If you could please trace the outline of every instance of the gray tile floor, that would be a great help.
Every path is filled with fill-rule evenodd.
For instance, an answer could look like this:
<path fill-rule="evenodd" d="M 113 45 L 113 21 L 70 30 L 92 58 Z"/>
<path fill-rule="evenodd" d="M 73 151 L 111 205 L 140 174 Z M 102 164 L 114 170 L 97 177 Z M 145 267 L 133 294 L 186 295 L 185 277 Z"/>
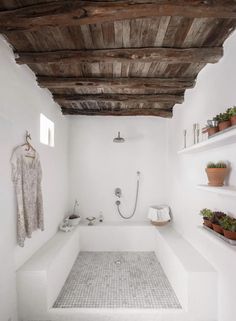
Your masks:
<path fill-rule="evenodd" d="M 80 252 L 78 257 L 59 296 L 54 304 L 54 308 L 137 308 L 166 309 L 181 308 L 177 298 L 154 252 Z"/>

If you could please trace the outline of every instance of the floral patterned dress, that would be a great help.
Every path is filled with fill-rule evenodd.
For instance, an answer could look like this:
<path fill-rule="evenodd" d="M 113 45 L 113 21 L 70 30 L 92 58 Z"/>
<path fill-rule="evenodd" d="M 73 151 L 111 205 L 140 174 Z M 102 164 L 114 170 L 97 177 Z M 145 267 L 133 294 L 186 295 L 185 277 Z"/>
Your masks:
<path fill-rule="evenodd" d="M 32 156 L 32 151 L 27 151 L 26 146 L 18 146 L 14 151 L 11 159 L 12 171 L 12 179 L 15 186 L 17 205 L 17 242 L 22 248 L 26 237 L 31 238 L 32 232 L 38 229 L 44 230 L 43 208 L 43 204 L 41 187 L 42 173 L 40 161 L 38 153 L 34 151 Z"/>

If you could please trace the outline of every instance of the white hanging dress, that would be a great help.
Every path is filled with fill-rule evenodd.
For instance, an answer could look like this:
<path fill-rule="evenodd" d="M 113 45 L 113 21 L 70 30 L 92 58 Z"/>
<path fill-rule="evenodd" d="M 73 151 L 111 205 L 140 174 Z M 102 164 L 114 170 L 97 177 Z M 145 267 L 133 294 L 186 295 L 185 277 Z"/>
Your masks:
<path fill-rule="evenodd" d="M 26 146 L 22 145 L 17 147 L 14 151 L 11 159 L 12 171 L 12 179 L 15 186 L 17 205 L 17 242 L 19 246 L 24 247 L 24 242 L 26 237 L 31 238 L 32 232 L 38 229 L 44 231 L 43 205 L 41 185 L 42 176 L 42 172 L 39 155 L 36 151 L 32 152 L 27 150 Z"/>

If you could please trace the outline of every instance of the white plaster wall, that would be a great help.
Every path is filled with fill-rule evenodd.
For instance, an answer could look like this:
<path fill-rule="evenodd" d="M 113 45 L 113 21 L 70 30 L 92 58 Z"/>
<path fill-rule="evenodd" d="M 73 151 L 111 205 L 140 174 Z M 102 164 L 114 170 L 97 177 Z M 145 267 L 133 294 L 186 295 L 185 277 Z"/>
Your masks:
<path fill-rule="evenodd" d="M 15 63 L 12 51 L 4 40 L 0 37 L 0 165 L 0 212 L 1 216 L 0 233 L 1 238 L 0 245 L 0 321 L 16 320 L 16 303 L 15 270 L 21 265 L 56 232 L 59 222 L 65 214 L 67 209 L 67 194 L 68 186 L 67 182 L 68 168 L 67 160 L 68 126 L 67 119 L 61 115 L 59 108 L 56 106 L 47 90 L 40 89 L 37 85 L 34 74 L 25 66 L 20 66 Z M 16 246 L 16 206 L 13 185 L 11 181 L 11 174 L 10 159 L 13 148 L 18 145 L 24 143 L 24 135 L 26 130 L 30 131 L 32 138 L 32 143 L 40 154 L 43 172 L 43 180 L 42 185 L 44 201 L 45 221 L 45 232 L 38 231 L 33 233 L 32 239 L 26 240 L 24 249 Z M 39 143 L 39 120 L 40 112 L 44 113 L 50 119 L 55 122 L 55 148 L 51 148 Z"/>
<path fill-rule="evenodd" d="M 136 213 L 132 220 L 140 221 L 146 218 L 147 210 L 150 205 L 159 204 L 165 201 L 165 192 L 167 136 L 166 127 L 167 121 L 164 119 L 141 117 L 86 117 L 74 117 L 70 119 L 70 203 L 72 204 L 76 197 L 80 204 L 80 212 L 83 217 L 92 216 L 98 216 L 101 210 L 106 220 L 113 221 L 124 220 L 119 217 L 116 209 L 114 191 L 116 187 L 122 188 L 122 210 L 125 215 L 129 215 L 133 211 L 136 188 L 136 170 L 141 172 L 139 201 Z M 122 144 L 117 144 L 113 143 L 113 138 L 117 135 L 117 131 L 121 131 L 121 136 L 125 136 L 126 142 Z"/>
<path fill-rule="evenodd" d="M 169 202 L 172 208 L 175 220 L 175 226 L 214 266 L 219 274 L 219 294 L 218 301 L 219 317 L 218 321 L 230 321 L 235 319 L 235 307 L 236 295 L 235 291 L 236 285 L 236 276 L 235 272 L 236 264 L 236 257 L 235 252 L 228 249 L 227 245 L 222 244 L 209 237 L 200 231 L 197 226 L 201 224 L 201 219 L 198 214 L 201 209 L 205 207 L 225 211 L 230 213 L 236 215 L 236 199 L 202 191 L 196 189 L 196 184 L 207 183 L 207 178 L 204 171 L 206 163 L 210 161 L 227 160 L 231 161 L 232 171 L 229 183 L 236 186 L 236 144 L 231 145 L 216 149 L 191 155 L 177 155 L 177 151 L 183 147 L 183 130 L 187 129 L 189 134 L 191 132 L 193 123 L 199 123 L 203 126 L 207 119 L 211 119 L 215 115 L 236 104 L 236 65 L 235 61 L 236 53 L 236 34 L 234 33 L 228 40 L 225 45 L 225 51 L 224 56 L 218 64 L 214 65 L 209 65 L 199 74 L 196 87 L 186 93 L 185 103 L 181 106 L 175 107 L 173 119 L 168 121 L 169 131 L 169 161 L 168 165 L 169 179 Z M 192 143 L 189 135 L 188 144 Z"/>

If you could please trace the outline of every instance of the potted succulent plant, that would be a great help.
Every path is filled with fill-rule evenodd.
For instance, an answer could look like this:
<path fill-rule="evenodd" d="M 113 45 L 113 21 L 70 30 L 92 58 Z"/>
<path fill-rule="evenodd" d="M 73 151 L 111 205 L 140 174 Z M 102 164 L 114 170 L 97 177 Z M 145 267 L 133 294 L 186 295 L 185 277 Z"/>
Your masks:
<path fill-rule="evenodd" d="M 219 133 L 219 122 L 217 120 L 213 119 L 212 120 L 208 120 L 207 123 L 207 127 L 206 127 L 208 135 L 208 137 L 209 137 L 217 133 L 218 131 Z"/>
<path fill-rule="evenodd" d="M 220 131 L 224 130 L 229 127 L 231 126 L 231 123 L 230 119 L 231 117 L 228 112 L 224 112 L 226 113 L 221 113 L 215 117 L 214 116 L 214 120 L 219 122 L 219 129 Z"/>
<path fill-rule="evenodd" d="M 211 186 L 223 186 L 224 184 L 225 179 L 228 173 L 228 169 L 226 163 L 222 162 L 215 163 L 211 162 L 207 164 L 206 172 L 208 177 L 208 185 Z"/>
<path fill-rule="evenodd" d="M 213 217 L 211 221 L 212 221 L 213 230 L 218 233 L 221 234 L 223 234 L 223 229 L 221 225 L 220 226 L 220 222 L 225 216 L 226 218 L 226 214 L 222 212 L 216 211 L 213 212 Z"/>
<path fill-rule="evenodd" d="M 214 214 L 213 213 L 210 209 L 205 208 L 200 211 L 200 214 L 203 218 L 203 222 L 204 220 L 203 224 L 208 227 L 212 229 L 213 228 L 211 220 L 212 220 Z"/>
<path fill-rule="evenodd" d="M 223 233 L 225 237 L 232 240 L 236 240 L 236 219 L 229 216 L 224 216 L 220 221 L 220 225 L 221 225 L 223 229 Z"/>
<path fill-rule="evenodd" d="M 234 107 L 228 109 L 227 111 L 230 116 L 231 125 L 236 125 L 236 106 L 232 106 Z"/>
<path fill-rule="evenodd" d="M 73 214 L 69 216 L 68 220 L 70 225 L 76 226 L 77 225 L 78 225 L 81 219 L 81 218 L 77 212 L 77 211 L 79 204 L 77 200 L 75 200 L 73 212 Z"/>

